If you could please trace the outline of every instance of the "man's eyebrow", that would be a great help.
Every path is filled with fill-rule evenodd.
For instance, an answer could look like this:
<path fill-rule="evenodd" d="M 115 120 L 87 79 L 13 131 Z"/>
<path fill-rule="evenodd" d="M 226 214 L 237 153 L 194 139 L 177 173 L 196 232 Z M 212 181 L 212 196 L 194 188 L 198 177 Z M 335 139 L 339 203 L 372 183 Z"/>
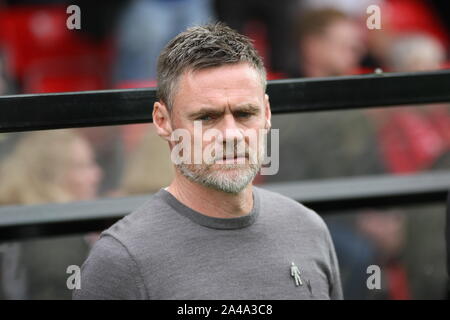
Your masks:
<path fill-rule="evenodd" d="M 246 105 L 241 105 L 234 108 L 233 107 L 233 112 L 248 112 L 256 114 L 260 112 L 260 107 L 256 106 L 258 105 L 248 104 L 244 104 Z"/>
<path fill-rule="evenodd" d="M 188 117 L 191 119 L 195 119 L 205 115 L 220 116 L 224 112 L 211 108 L 204 107 L 199 110 L 191 113 L 189 113 Z"/>
<path fill-rule="evenodd" d="M 199 110 L 188 114 L 189 119 L 196 119 L 198 118 L 206 115 L 211 116 L 220 116 L 223 114 L 223 110 L 218 110 L 214 108 L 213 108 L 204 107 Z M 257 114 L 260 112 L 260 108 L 258 106 L 251 104 L 243 104 L 245 105 L 240 105 L 234 108 L 233 108 L 232 112 L 234 113 L 239 112 L 247 112 L 255 114 Z"/>

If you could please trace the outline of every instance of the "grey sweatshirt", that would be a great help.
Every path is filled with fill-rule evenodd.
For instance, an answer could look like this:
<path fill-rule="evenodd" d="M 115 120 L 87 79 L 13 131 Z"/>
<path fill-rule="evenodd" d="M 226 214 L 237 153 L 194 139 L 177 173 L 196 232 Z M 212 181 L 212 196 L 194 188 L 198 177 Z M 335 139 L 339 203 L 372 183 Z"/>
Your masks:
<path fill-rule="evenodd" d="M 74 290 L 73 299 L 270 299 L 343 299 L 337 259 L 329 232 L 323 220 L 313 211 L 287 197 L 253 186 L 254 208 L 245 216 L 227 219 L 208 217 L 187 207 L 166 190 L 161 189 L 139 208 L 103 232 L 91 251 L 81 270 L 81 288 Z"/>

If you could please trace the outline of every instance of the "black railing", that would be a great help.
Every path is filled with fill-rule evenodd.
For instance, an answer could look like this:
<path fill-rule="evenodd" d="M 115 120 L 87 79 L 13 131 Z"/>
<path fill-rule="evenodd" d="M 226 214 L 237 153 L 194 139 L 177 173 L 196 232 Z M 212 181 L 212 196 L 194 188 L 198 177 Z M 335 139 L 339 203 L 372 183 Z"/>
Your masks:
<path fill-rule="evenodd" d="M 442 171 L 409 176 L 402 176 L 398 177 L 386 176 L 346 178 L 320 181 L 275 183 L 263 185 L 260 187 L 282 194 L 298 201 L 322 214 L 347 210 L 367 208 L 384 208 L 392 206 L 413 206 L 432 203 L 445 203 L 450 179 L 450 171 Z M 25 206 L 12 206 L 0 207 L 0 241 L 69 234 L 103 230 L 144 203 L 151 195 L 145 195 L 121 198 L 101 199 L 93 201 L 85 201 L 63 204 L 52 204 Z"/>
<path fill-rule="evenodd" d="M 371 107 L 440 102 L 450 102 L 450 70 L 413 73 L 393 73 L 329 78 L 305 79 L 293 79 L 269 81 L 267 91 L 270 96 L 272 114 L 315 111 L 354 109 Z M 154 87 L 145 89 L 133 89 L 59 93 L 0 96 L 0 132 L 27 131 L 33 130 L 101 126 L 151 122 L 153 105 L 156 95 Z"/>

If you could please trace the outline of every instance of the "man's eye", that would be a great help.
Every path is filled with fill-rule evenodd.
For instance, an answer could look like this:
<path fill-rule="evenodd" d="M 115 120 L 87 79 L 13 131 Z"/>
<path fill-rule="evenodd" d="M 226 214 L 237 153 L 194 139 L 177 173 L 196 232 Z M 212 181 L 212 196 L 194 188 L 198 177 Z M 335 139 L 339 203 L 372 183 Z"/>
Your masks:
<path fill-rule="evenodd" d="M 249 118 L 252 114 L 248 112 L 238 112 L 237 114 L 236 112 L 236 117 L 243 118 Z"/>
<path fill-rule="evenodd" d="M 204 121 L 209 121 L 213 119 L 212 117 L 208 115 L 203 115 L 205 116 L 202 116 L 198 118 L 197 119 L 197 120 Z"/>

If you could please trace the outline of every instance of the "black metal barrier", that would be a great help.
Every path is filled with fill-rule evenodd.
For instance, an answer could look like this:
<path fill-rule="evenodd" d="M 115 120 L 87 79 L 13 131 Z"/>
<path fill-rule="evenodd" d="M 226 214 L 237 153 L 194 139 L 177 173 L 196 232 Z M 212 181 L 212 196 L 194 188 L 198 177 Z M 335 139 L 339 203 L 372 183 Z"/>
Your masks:
<path fill-rule="evenodd" d="M 268 90 L 273 114 L 296 112 L 335 110 L 445 102 L 450 102 L 450 70 L 432 72 L 376 74 L 357 76 L 315 79 L 296 79 L 269 81 Z M 151 122 L 152 105 L 155 99 L 155 89 L 110 90 L 82 92 L 20 95 L 0 97 L 0 132 L 30 131 L 35 130 Z M 331 210 L 342 210 L 369 207 L 381 207 L 436 202 L 445 203 L 445 198 L 450 186 L 450 172 L 433 172 L 411 176 L 384 176 L 351 178 L 310 182 L 273 184 L 264 187 L 286 195 L 322 213 Z M 10 206 L 0 207 L 0 241 L 102 230 L 143 203 L 149 196 L 141 196 L 72 203 L 29 206 Z"/>
<path fill-rule="evenodd" d="M 450 69 L 432 72 L 375 74 L 328 78 L 319 78 L 293 79 L 269 81 L 267 91 L 270 96 L 272 114 L 313 111 L 338 110 L 425 103 L 450 102 Z M 27 131 L 33 130 L 101 126 L 151 122 L 153 105 L 157 94 L 154 88 L 141 89 L 107 90 L 78 92 L 0 96 L 0 132 Z"/>
<path fill-rule="evenodd" d="M 335 179 L 320 181 L 275 183 L 262 185 L 261 187 L 282 194 L 298 201 L 322 214 L 339 211 L 366 208 L 383 208 L 400 205 L 404 206 L 435 203 L 445 203 L 446 197 L 449 187 L 450 171 L 437 171 L 418 175 L 394 177 L 387 175 Z M 101 199 L 93 201 L 82 201 L 65 204 L 53 204 L 22 206 L 10 206 L 0 207 L 0 241 L 59 235 L 97 231 L 107 228 L 116 221 L 140 206 L 149 199 L 150 195 L 143 195 L 121 198 Z"/>

